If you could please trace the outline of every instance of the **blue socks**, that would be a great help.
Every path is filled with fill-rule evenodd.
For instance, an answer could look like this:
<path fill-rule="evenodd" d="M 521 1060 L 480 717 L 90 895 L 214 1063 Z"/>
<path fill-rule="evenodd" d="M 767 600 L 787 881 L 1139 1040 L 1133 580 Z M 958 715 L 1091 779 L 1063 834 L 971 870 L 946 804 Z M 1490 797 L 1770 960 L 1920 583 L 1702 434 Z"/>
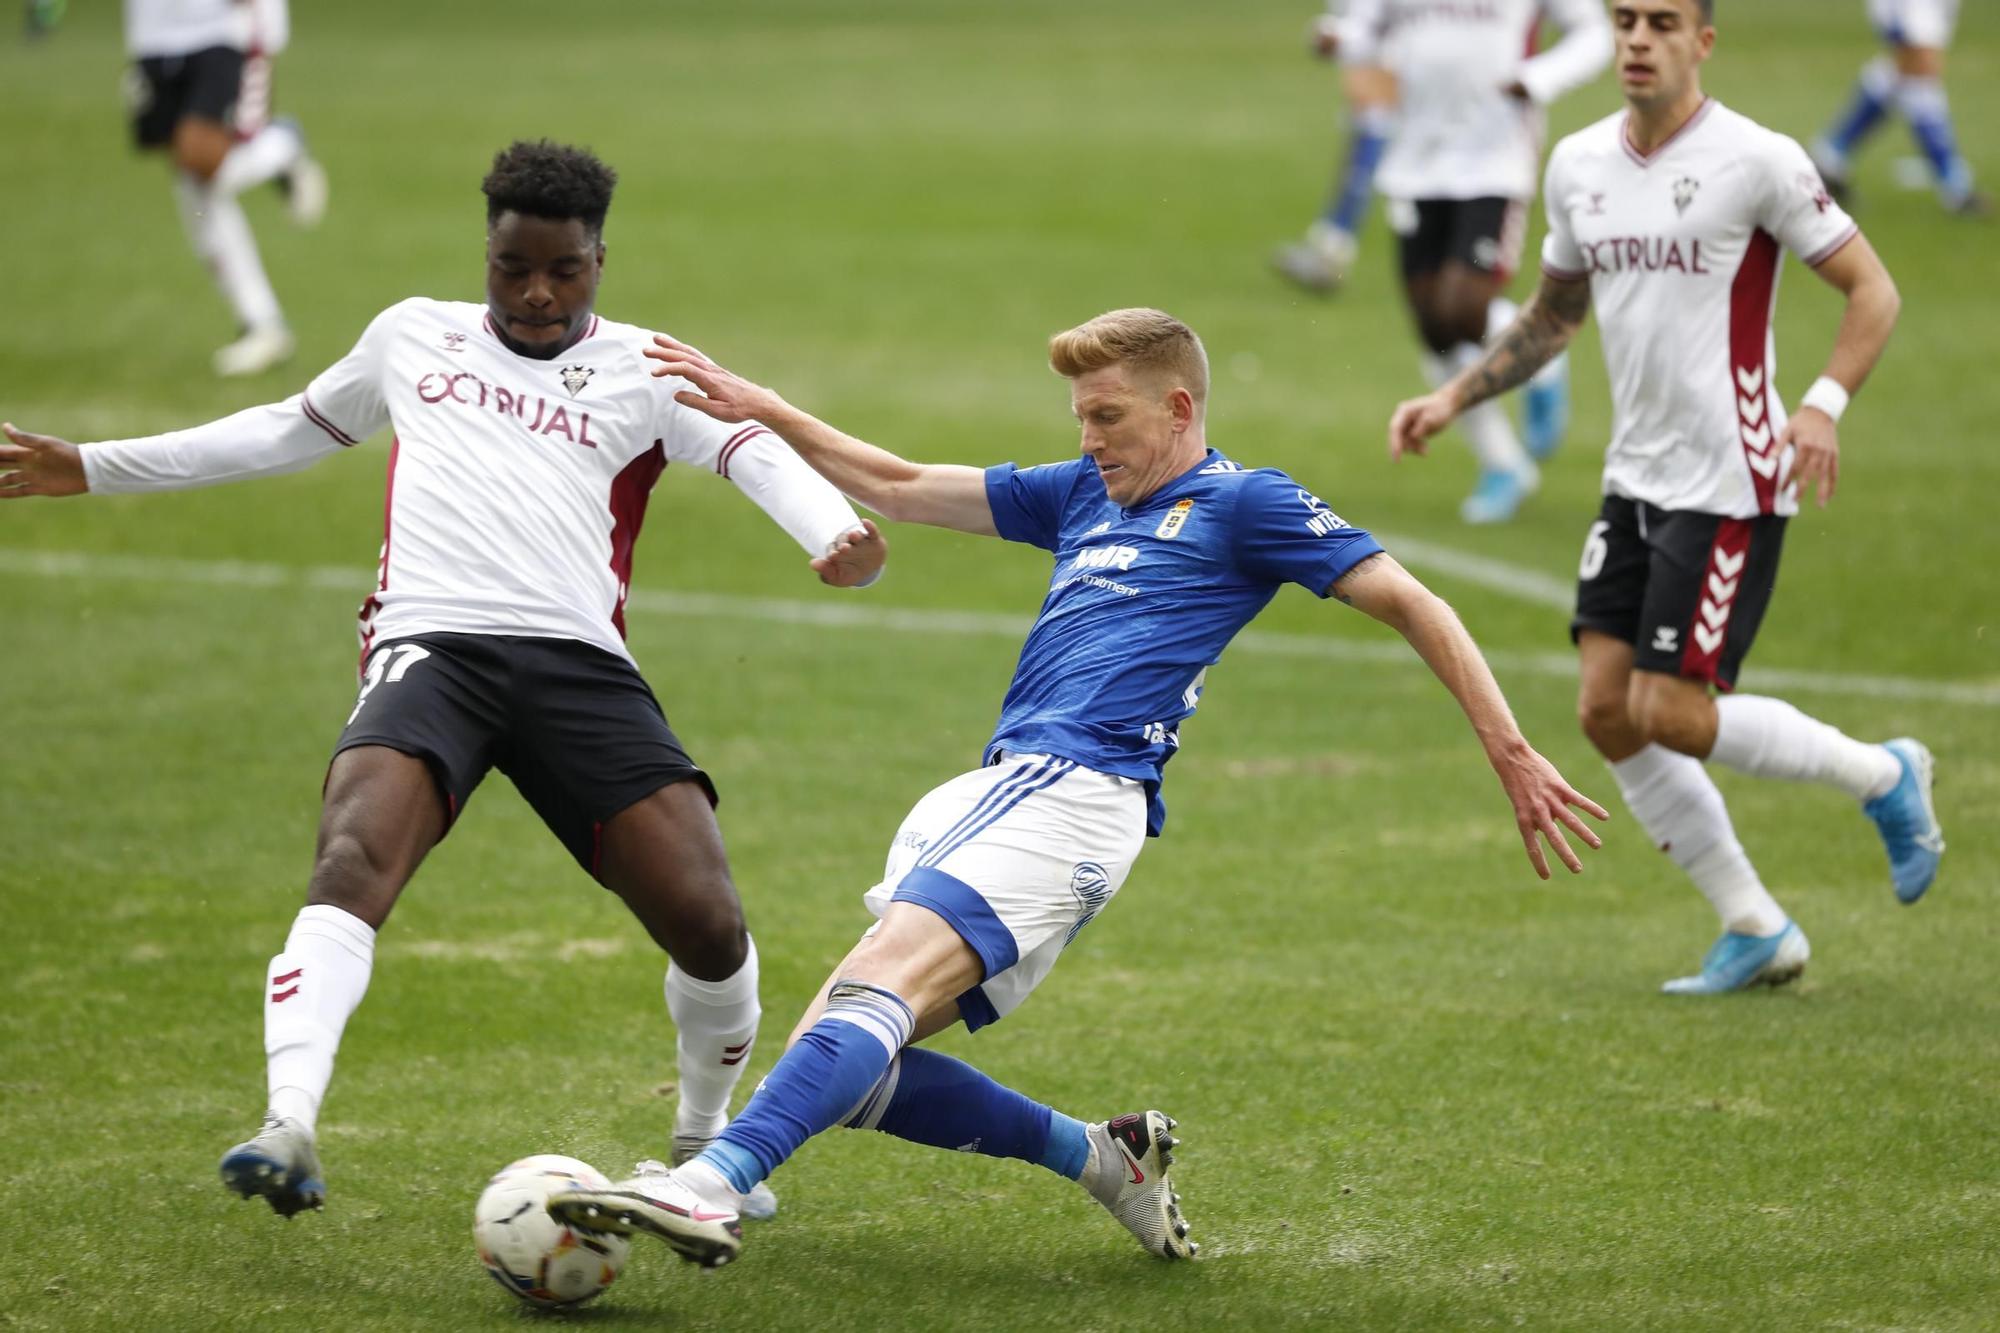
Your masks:
<path fill-rule="evenodd" d="M 841 1121 L 867 1096 L 914 1031 L 914 1015 L 902 1000 L 889 991 L 866 984 L 844 982 L 833 987 L 824 1016 L 785 1053 L 743 1110 L 700 1157 L 721 1173 L 740 1194 L 748 1192 L 812 1136 Z"/>
<path fill-rule="evenodd" d="M 1373 191 L 1373 179 L 1388 142 L 1393 115 L 1379 108 L 1364 108 L 1357 112 L 1352 129 L 1348 153 L 1338 188 L 1328 203 L 1324 218 L 1332 226 L 1352 235 L 1359 235 Z"/>
<path fill-rule="evenodd" d="M 920 1048 L 907 1048 L 892 1062 L 876 1086 L 843 1122 L 850 1127 L 872 1129 L 928 1146 L 1033 1162 L 1073 1180 L 1081 1177 L 1089 1152 L 1084 1124 L 1005 1087 L 972 1066 L 948 1056 Z"/>
<path fill-rule="evenodd" d="M 1880 57 L 1865 66 L 1853 89 L 1850 101 L 1824 137 L 1823 143 L 1842 164 L 1887 115 L 1896 93 L 1897 77 L 1893 63 L 1885 57 Z"/>
<path fill-rule="evenodd" d="M 1957 203 L 1972 191 L 1971 169 L 1958 151 L 1945 90 L 1940 80 L 1927 78 L 1904 79 L 1898 90 L 1898 106 L 1910 124 L 1912 135 L 1929 164 L 1941 194 L 1948 203 Z"/>

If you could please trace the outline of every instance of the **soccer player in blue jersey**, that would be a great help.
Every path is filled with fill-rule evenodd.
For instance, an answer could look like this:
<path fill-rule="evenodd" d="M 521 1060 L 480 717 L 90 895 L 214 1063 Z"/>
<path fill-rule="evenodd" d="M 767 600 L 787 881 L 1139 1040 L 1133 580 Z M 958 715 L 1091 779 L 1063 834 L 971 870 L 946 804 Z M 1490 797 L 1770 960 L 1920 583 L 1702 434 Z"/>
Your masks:
<path fill-rule="evenodd" d="M 1284 473 L 1234 463 L 1204 442 L 1207 358 L 1188 326 L 1155 309 L 1107 313 L 1051 340 L 1051 365 L 1070 380 L 1082 456 L 1028 469 L 917 464 L 845 435 L 669 338 L 647 353 L 700 389 L 676 397 L 724 422 L 760 420 L 845 493 L 887 517 L 1035 544 L 1056 556 L 1048 595 L 1026 642 L 983 763 L 919 800 L 893 842 L 883 879 L 865 898 L 880 919 L 833 972 L 762 1087 L 705 1153 L 670 1172 L 651 1162 L 612 1188 L 559 1195 L 549 1211 L 576 1226 L 657 1235 L 689 1259 L 710 1266 L 731 1260 L 741 1244 L 737 1201 L 814 1134 L 838 1124 L 879 1130 L 919 1143 L 1035 1162 L 1079 1183 L 1155 1254 L 1178 1260 L 1195 1254 L 1169 1177 L 1174 1121 L 1155 1109 L 1089 1125 L 999 1085 L 969 1065 L 913 1044 L 960 1021 L 974 1031 L 1012 1012 L 1122 885 L 1146 837 L 1162 829 L 1161 774 L 1199 697 L 1206 668 L 1287 581 L 1353 605 L 1399 630 L 1464 708 L 1506 792 L 1534 869 L 1549 876 L 1542 838 L 1573 873 L 1582 867 L 1562 828 L 1596 848 L 1600 840 L 1570 807 L 1607 817 L 1526 743 L 1476 646 L 1448 607 L 1403 570 L 1377 543 Z"/>

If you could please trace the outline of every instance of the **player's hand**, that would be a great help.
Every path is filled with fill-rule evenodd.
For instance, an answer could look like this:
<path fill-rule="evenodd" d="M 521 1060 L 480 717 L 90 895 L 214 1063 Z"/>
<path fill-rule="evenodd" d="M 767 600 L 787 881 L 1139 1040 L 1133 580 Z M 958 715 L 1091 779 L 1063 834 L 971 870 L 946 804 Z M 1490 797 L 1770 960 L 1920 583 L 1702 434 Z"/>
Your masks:
<path fill-rule="evenodd" d="M 675 400 L 722 422 L 733 424 L 753 420 L 767 421 L 787 406 L 778 394 L 724 369 L 693 348 L 661 333 L 654 335 L 654 345 L 645 349 L 644 355 L 658 362 L 652 373 L 657 377 L 674 376 L 693 383 L 700 392 L 677 391 Z"/>
<path fill-rule="evenodd" d="M 835 587 L 859 587 L 872 583 L 885 566 L 888 548 L 886 539 L 873 520 L 863 519 L 861 528 L 843 534 L 827 554 L 810 562 L 824 584 Z"/>
<path fill-rule="evenodd" d="M 1609 818 L 1608 810 L 1573 788 L 1550 762 L 1524 743 L 1491 760 L 1514 809 L 1518 828 L 1530 860 L 1539 876 L 1546 881 L 1551 875 L 1542 843 L 1544 839 L 1571 873 L 1582 873 L 1582 863 L 1562 833 L 1565 826 L 1592 850 L 1602 847 L 1601 839 L 1574 811 L 1581 810 L 1602 821 Z"/>
<path fill-rule="evenodd" d="M 1801 498 L 1816 485 L 1818 490 L 1818 504 L 1822 509 L 1833 498 L 1838 478 L 1838 441 L 1837 426 L 1827 414 L 1814 407 L 1803 407 L 1789 419 L 1777 439 L 1778 446 L 1791 445 L 1794 451 L 1788 482 L 1798 485 Z"/>
<path fill-rule="evenodd" d="M 61 497 L 84 493 L 89 489 L 80 450 L 76 445 L 58 438 L 20 431 L 11 423 L 4 423 L 3 429 L 8 443 L 0 444 L 0 499 L 13 499 L 31 496 Z"/>
<path fill-rule="evenodd" d="M 1318 16 L 1309 30 L 1308 45 L 1312 53 L 1320 59 L 1332 61 L 1338 57 L 1340 43 L 1338 32 L 1338 22 L 1331 13 Z"/>
<path fill-rule="evenodd" d="M 1446 392 L 1442 389 L 1419 398 L 1404 401 L 1395 410 L 1389 425 L 1388 446 L 1390 459 L 1396 460 L 1406 453 L 1425 455 L 1428 440 L 1445 429 L 1456 416 L 1456 409 Z"/>

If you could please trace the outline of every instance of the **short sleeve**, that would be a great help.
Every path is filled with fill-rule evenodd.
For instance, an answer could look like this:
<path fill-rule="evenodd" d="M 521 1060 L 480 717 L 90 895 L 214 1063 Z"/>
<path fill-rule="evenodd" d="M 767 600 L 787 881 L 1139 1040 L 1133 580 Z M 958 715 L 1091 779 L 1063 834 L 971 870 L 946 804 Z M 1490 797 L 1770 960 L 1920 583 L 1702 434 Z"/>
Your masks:
<path fill-rule="evenodd" d="M 387 425 L 390 417 L 382 390 L 383 370 L 394 328 L 407 303 L 398 303 L 375 316 L 349 354 L 317 375 L 301 394 L 301 408 L 315 426 L 342 445 L 353 445 Z"/>
<path fill-rule="evenodd" d="M 1232 526 L 1233 563 L 1244 572 L 1274 582 L 1296 582 L 1319 597 L 1327 596 L 1333 583 L 1367 557 L 1384 551 L 1379 542 L 1365 530 L 1351 526 L 1314 494 L 1285 474 L 1271 469 L 1245 475 L 1236 501 Z"/>
<path fill-rule="evenodd" d="M 1081 460 L 1065 463 L 1040 465 L 1023 469 L 1010 462 L 989 467 L 985 473 L 986 492 L 997 532 L 1004 539 L 1025 543 L 1053 552 L 1059 548 L 1061 519 L 1080 472 Z"/>
<path fill-rule="evenodd" d="M 1342 64 L 1352 67 L 1368 66 L 1382 63 L 1386 21 L 1381 0 L 1349 0 L 1336 15 L 1333 5 L 1329 9 L 1339 44 L 1338 56 Z"/>
<path fill-rule="evenodd" d="M 1543 192 L 1547 229 L 1542 249 L 1542 267 L 1545 274 L 1561 281 L 1577 281 L 1587 276 L 1588 268 L 1580 248 L 1576 243 L 1569 216 L 1564 182 L 1560 173 L 1566 157 L 1559 147 L 1551 156 L 1546 170 Z"/>
<path fill-rule="evenodd" d="M 1758 156 L 1764 172 L 1764 198 L 1759 225 L 1806 264 L 1814 267 L 1832 256 L 1858 234 L 1859 228 L 1830 195 L 1808 154 L 1795 140 L 1774 133 L 1766 150 Z"/>

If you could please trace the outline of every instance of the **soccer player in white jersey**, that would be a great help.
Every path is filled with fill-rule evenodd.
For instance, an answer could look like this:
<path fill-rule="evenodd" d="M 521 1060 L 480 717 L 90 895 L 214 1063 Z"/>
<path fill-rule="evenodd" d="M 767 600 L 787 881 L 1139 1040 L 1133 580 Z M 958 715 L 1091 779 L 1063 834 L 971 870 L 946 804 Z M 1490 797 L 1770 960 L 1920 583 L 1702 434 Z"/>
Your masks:
<path fill-rule="evenodd" d="M 1450 610 L 1360 531 L 1282 471 L 1244 467 L 1206 445 L 1207 358 L 1191 329 L 1157 309 L 1115 310 L 1051 339 L 1051 366 L 1069 380 L 1082 456 L 1029 468 L 919 465 L 846 435 L 671 340 L 661 339 L 662 373 L 692 381 L 705 397 L 683 392 L 680 399 L 727 423 L 763 421 L 845 493 L 887 517 L 1032 544 L 1055 555 L 1047 598 L 1025 644 L 983 764 L 926 794 L 905 819 L 866 906 L 880 918 L 833 973 L 764 1083 L 711 1149 L 671 1174 L 647 1171 L 608 1189 L 563 1195 L 549 1210 L 577 1224 L 658 1235 L 689 1259 L 713 1266 L 737 1253 L 737 1202 L 813 1134 L 842 1123 L 924 1144 L 1034 1162 L 1079 1183 L 1156 1255 L 1179 1260 L 1194 1253 L 1169 1175 L 1173 1121 L 1157 1109 L 1088 1125 L 998 1084 L 970 1066 L 913 1044 L 960 1021 L 974 1031 L 1012 1012 L 1048 973 L 1067 943 L 1119 892 L 1145 840 L 1165 822 L 1159 783 L 1212 662 L 1287 581 L 1350 604 L 1398 629 L 1463 707 L 1505 789 L 1533 866 L 1546 878 L 1545 837 L 1572 872 L 1582 869 L 1561 828 L 1600 845 L 1570 805 L 1605 816 L 1526 743 L 1471 638 Z"/>
<path fill-rule="evenodd" d="M 1595 304 L 1615 407 L 1600 512 L 1584 543 L 1573 635 L 1581 656 L 1580 719 L 1642 827 L 1709 898 L 1724 931 L 1696 974 L 1666 983 L 1669 993 L 1711 994 L 1795 978 L 1809 956 L 1806 937 L 1770 895 L 1744 852 L 1704 760 L 1756 776 L 1824 783 L 1860 801 L 1886 843 L 1896 896 L 1914 903 L 1934 881 L 1944 843 L 1931 803 L 1932 756 L 1914 739 L 1864 745 L 1777 699 L 1729 693 L 1771 596 L 1785 527 L 1805 487 L 1830 500 L 1838 475 L 1837 420 L 1880 356 L 1899 310 L 1895 285 L 1866 240 L 1830 197 L 1801 146 L 1704 97 L 1699 74 L 1715 43 L 1712 0 L 1617 0 L 1613 10 L 1626 109 L 1562 140 L 1548 162 L 1542 284 L 1528 307 L 1477 364 L 1431 395 L 1400 405 L 1390 424 L 1390 453 L 1417 452 L 1458 413 L 1524 379 L 1568 342 Z M 1772 320 L 1781 250 L 1790 250 L 1847 299 L 1827 367 L 1788 417 L 1776 381 Z"/>
<path fill-rule="evenodd" d="M 1351 9 L 1342 36 L 1348 58 L 1379 63 L 1394 73 L 1400 99 L 1397 124 L 1375 180 L 1398 236 L 1401 274 L 1423 353 L 1424 374 L 1436 386 L 1479 359 L 1485 338 L 1510 323 L 1515 309 L 1502 295 L 1517 265 L 1540 160 L 1546 104 L 1598 76 L 1610 59 L 1611 39 L 1600 0 L 1363 0 Z M 1524 445 L 1499 403 L 1469 409 L 1460 424 L 1480 465 L 1478 481 L 1459 509 L 1466 523 L 1504 523 L 1540 484 L 1537 463 L 1559 444 L 1567 412 L 1565 362 L 1556 359 L 1523 393 Z M 1564 30 L 1559 42 L 1534 55 L 1539 26 L 1550 17 Z"/>
<path fill-rule="evenodd" d="M 1959 0 L 1868 0 L 1868 16 L 1889 51 L 1863 67 L 1845 108 L 1812 146 L 1812 156 L 1836 198 L 1849 204 L 1850 157 L 1893 111 L 1902 114 L 1932 174 L 1939 198 L 1948 211 L 1964 216 L 1987 217 L 1994 211 L 1991 200 L 1975 188 L 1970 165 L 1959 149 L 1944 83 L 1945 58 L 1956 23 Z"/>
<path fill-rule="evenodd" d="M 125 30 L 132 67 L 127 78 L 135 138 L 141 150 L 167 150 L 172 160 L 176 198 L 190 242 L 228 302 L 239 325 L 239 338 L 217 350 L 212 363 L 218 376 L 257 375 L 288 358 L 295 346 L 238 196 L 272 180 L 287 194 L 290 217 L 302 227 L 317 224 L 327 204 L 325 170 L 309 155 L 296 120 L 271 118 L 271 59 L 286 47 L 289 35 L 288 0 L 125 0 Z"/>
<path fill-rule="evenodd" d="M 718 1130 L 757 1033 L 758 965 L 712 810 L 715 787 L 681 746 L 625 647 L 623 618 L 635 543 L 654 482 L 672 461 L 730 479 L 808 551 L 821 580 L 841 587 L 870 581 L 883 565 L 884 543 L 837 492 L 755 422 L 724 425 L 673 400 L 674 383 L 649 375 L 648 332 L 594 314 L 614 173 L 588 152 L 537 141 L 504 149 L 483 184 L 488 217 L 485 304 L 412 298 L 381 312 L 348 355 L 287 400 L 165 435 L 81 446 L 7 427 L 0 453 L 0 498 L 162 490 L 297 471 L 392 425 L 379 579 L 361 610 L 363 680 L 326 775 L 318 843 L 306 905 L 268 969 L 263 998 L 269 1108 L 262 1131 L 222 1157 L 223 1183 L 287 1216 L 325 1197 L 313 1132 L 342 1031 L 367 988 L 377 933 L 419 862 L 448 833 L 487 771 L 500 768 L 584 870 L 618 895 L 670 957 L 663 990 L 678 1036 L 680 1099 L 672 1132 L 676 1159 L 700 1150 Z"/>

